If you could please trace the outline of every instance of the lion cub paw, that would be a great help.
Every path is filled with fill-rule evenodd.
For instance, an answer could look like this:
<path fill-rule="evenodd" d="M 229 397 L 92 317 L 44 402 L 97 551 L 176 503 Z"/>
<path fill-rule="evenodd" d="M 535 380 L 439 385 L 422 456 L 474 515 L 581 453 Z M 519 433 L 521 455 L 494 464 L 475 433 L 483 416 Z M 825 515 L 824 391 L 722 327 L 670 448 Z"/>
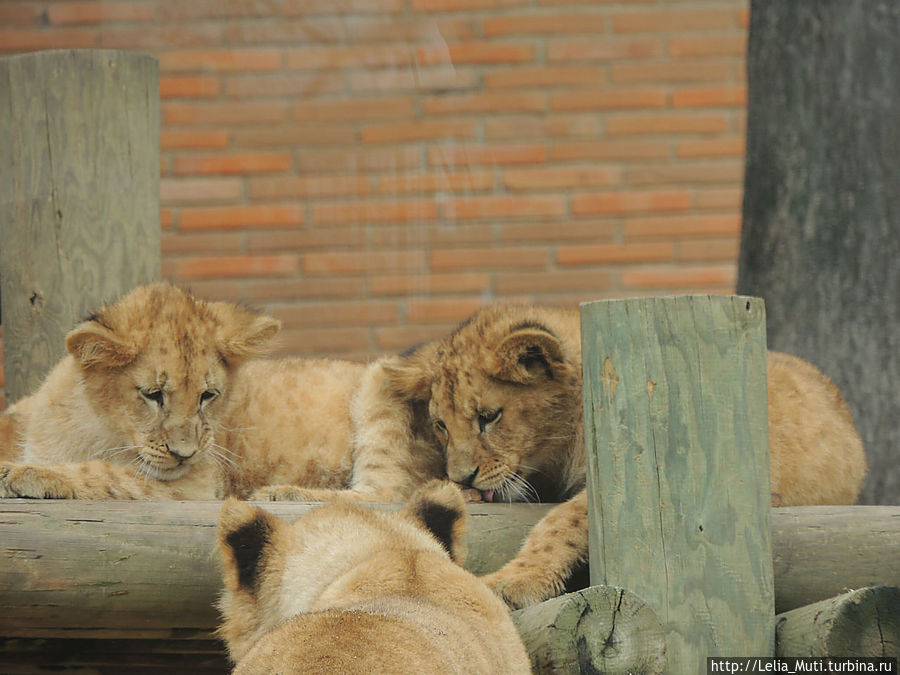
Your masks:
<path fill-rule="evenodd" d="M 0 498 L 72 499 L 77 498 L 72 484 L 57 472 L 49 468 L 10 464 L 0 465 Z"/>
<path fill-rule="evenodd" d="M 248 499 L 251 501 L 318 501 L 306 489 L 291 485 L 274 485 L 260 488 L 253 492 Z"/>
<path fill-rule="evenodd" d="M 538 603 L 560 594 L 564 588 L 564 582 L 552 576 L 541 570 L 514 563 L 511 563 L 497 571 L 481 577 L 482 581 L 512 609 L 518 609 Z"/>

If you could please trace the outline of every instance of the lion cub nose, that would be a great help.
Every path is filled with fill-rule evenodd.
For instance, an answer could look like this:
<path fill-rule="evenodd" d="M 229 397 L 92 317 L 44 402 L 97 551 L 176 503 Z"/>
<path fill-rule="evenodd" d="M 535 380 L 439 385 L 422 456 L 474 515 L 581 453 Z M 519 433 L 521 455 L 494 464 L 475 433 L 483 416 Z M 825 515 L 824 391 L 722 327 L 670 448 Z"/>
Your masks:
<path fill-rule="evenodd" d="M 196 451 L 195 448 L 188 446 L 174 446 L 166 443 L 165 447 L 169 454 L 180 461 L 185 461 L 194 455 Z"/>

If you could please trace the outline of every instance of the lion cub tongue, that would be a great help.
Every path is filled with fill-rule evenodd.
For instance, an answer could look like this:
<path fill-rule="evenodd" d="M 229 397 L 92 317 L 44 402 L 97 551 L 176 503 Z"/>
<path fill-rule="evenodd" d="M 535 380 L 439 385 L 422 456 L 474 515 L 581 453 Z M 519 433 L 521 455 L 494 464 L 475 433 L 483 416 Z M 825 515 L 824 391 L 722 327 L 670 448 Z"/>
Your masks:
<path fill-rule="evenodd" d="M 494 495 L 494 490 L 487 490 L 485 491 L 480 491 L 481 497 L 484 502 L 492 502 Z"/>

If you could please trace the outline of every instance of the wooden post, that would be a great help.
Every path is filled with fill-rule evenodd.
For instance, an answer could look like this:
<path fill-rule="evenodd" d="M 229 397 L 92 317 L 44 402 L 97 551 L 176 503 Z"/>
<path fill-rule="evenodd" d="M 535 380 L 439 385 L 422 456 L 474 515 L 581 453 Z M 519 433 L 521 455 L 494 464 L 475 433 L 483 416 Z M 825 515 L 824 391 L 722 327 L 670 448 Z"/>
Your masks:
<path fill-rule="evenodd" d="M 629 590 L 607 586 L 591 586 L 583 590 L 554 598 L 513 612 L 512 617 L 530 656 L 534 674 L 623 673 L 661 673 L 666 671 L 665 639 L 659 620 L 650 608 Z"/>
<path fill-rule="evenodd" d="M 666 634 L 669 667 L 672 672 L 705 672 L 707 656 L 772 655 L 774 630 L 772 554 L 771 550 L 767 432 L 766 357 L 764 306 L 760 299 L 732 296 L 695 296 L 604 301 L 582 305 L 584 400 L 588 471 L 591 583 L 626 587 L 647 602 L 660 618 Z"/>
<path fill-rule="evenodd" d="M 10 403 L 35 389 L 48 369 L 64 354 L 64 334 L 97 305 L 111 301 L 137 285 L 160 278 L 159 159 L 159 105 L 157 60 L 135 52 L 97 50 L 55 50 L 0 57 L 0 204 L 0 295 L 2 299 L 3 350 L 7 399 Z"/>
<path fill-rule="evenodd" d="M 776 657 L 818 657 L 829 656 L 852 657 L 895 657 L 900 655 L 900 588 L 882 586 L 855 590 L 836 597 L 780 614 L 776 618 Z"/>

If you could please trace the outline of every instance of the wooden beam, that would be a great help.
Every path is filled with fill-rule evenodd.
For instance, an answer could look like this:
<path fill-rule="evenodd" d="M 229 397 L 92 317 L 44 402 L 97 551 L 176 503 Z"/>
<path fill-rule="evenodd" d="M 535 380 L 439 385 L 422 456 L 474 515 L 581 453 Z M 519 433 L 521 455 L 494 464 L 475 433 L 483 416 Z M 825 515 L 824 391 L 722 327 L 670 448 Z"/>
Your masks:
<path fill-rule="evenodd" d="M 64 335 L 96 306 L 115 299 L 137 285 L 159 279 L 160 269 L 158 64 L 153 57 L 133 52 L 104 50 L 52 50 L 0 57 L 0 208 L 0 294 L 2 298 L 3 346 L 6 397 L 9 403 L 34 390 L 51 366 L 64 354 Z"/>
<path fill-rule="evenodd" d="M 31 500 L 0 499 L 0 636 L 15 638 L 93 638 L 206 639 L 219 620 L 213 605 L 221 587 L 214 551 L 219 502 L 178 502 Z M 791 608 L 790 603 L 809 604 L 859 587 L 900 584 L 900 516 L 900 507 L 858 506 L 854 507 L 795 507 L 772 509 L 776 606 Z M 492 571 L 514 556 L 530 529 L 553 505 L 470 504 L 467 568 L 479 575 Z M 309 511 L 311 505 L 267 502 L 260 506 L 291 521 Z"/>
<path fill-rule="evenodd" d="M 770 523 L 767 426 L 766 357 L 764 307 L 761 299 L 735 296 L 684 296 L 639 298 L 588 303 L 581 306 L 584 399 L 588 476 L 591 583 L 626 587 L 644 600 L 658 615 L 666 633 L 669 667 L 674 672 L 704 672 L 707 656 L 772 655 L 774 648 L 774 598 Z"/>
<path fill-rule="evenodd" d="M 856 590 L 778 615 L 776 622 L 776 656 L 789 657 L 820 657 L 829 656 L 852 657 L 895 657 L 900 655 L 900 588 L 881 586 Z"/>
<path fill-rule="evenodd" d="M 534 674 L 595 673 L 661 673 L 667 670 L 665 638 L 658 618 L 642 600 L 628 590 L 606 586 L 591 586 L 586 589 L 554 598 L 513 612 L 512 616 L 530 656 Z"/>

